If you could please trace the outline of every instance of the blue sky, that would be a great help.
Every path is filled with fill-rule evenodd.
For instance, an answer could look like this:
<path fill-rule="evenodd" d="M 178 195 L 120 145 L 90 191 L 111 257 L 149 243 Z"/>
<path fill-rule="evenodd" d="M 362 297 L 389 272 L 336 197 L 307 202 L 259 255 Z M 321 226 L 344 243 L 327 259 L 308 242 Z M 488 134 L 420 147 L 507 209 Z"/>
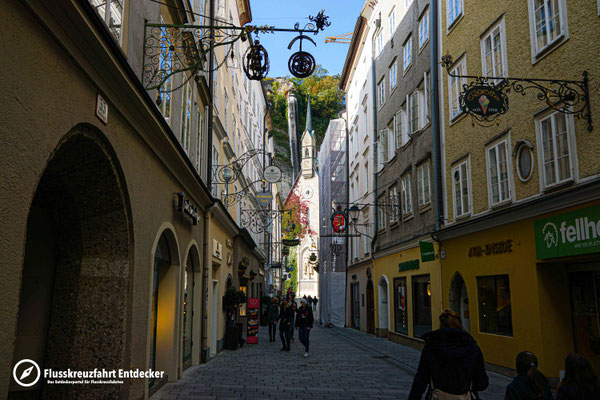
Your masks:
<path fill-rule="evenodd" d="M 322 65 L 331 74 L 341 74 L 349 45 L 347 44 L 331 43 L 325 44 L 325 37 L 344 34 L 352 32 L 364 1 L 358 0 L 250 0 L 253 19 L 251 25 L 272 25 L 282 28 L 292 28 L 297 21 L 302 27 L 309 22 L 308 15 L 315 16 L 321 9 L 325 9 L 325 15 L 328 15 L 331 25 L 317 35 L 312 34 L 308 35 L 317 43 L 317 47 L 307 41 L 303 41 L 303 50 L 310 52 L 315 58 L 317 63 Z M 259 40 L 268 52 L 270 61 L 270 70 L 268 77 L 272 78 L 291 75 L 288 69 L 288 61 L 291 55 L 299 49 L 299 41 L 295 42 L 291 50 L 286 49 L 290 41 L 295 37 L 295 33 L 281 32 L 273 34 L 259 34 Z"/>

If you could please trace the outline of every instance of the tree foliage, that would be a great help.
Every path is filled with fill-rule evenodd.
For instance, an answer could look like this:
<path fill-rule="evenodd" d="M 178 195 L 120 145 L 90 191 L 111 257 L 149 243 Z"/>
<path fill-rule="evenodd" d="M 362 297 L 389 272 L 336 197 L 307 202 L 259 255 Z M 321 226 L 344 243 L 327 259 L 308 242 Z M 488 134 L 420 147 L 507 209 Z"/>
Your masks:
<path fill-rule="evenodd" d="M 298 275 L 297 258 L 297 252 L 296 248 L 291 249 L 289 258 L 290 262 L 289 264 L 292 269 L 289 273 L 289 278 L 286 282 L 286 289 L 291 288 L 293 292 L 297 292 L 297 280 Z"/>
<path fill-rule="evenodd" d="M 312 230 L 310 229 L 308 217 L 309 209 L 307 202 L 303 201 L 301 197 L 294 190 L 288 197 L 284 205 L 284 209 L 289 211 L 283 214 L 282 221 L 283 232 L 286 238 L 291 239 L 300 238 L 298 239 L 303 239 L 307 233 L 312 235 Z"/>

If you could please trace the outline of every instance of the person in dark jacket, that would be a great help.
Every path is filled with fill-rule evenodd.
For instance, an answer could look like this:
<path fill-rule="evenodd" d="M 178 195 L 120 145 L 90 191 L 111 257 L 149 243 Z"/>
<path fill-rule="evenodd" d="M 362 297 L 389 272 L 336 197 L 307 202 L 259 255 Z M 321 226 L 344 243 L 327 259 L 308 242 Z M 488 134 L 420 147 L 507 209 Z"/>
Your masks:
<path fill-rule="evenodd" d="M 550 389 L 547 378 L 538 370 L 538 361 L 536 356 L 532 352 L 525 351 L 518 354 L 516 358 L 516 369 L 518 374 L 507 387 L 505 396 L 505 400 L 555 400 Z"/>
<path fill-rule="evenodd" d="M 305 349 L 304 357 L 308 357 L 309 349 L 309 340 L 310 330 L 312 329 L 314 320 L 312 309 L 307 303 L 307 300 L 303 298 L 301 301 L 301 305 L 297 312 L 295 324 L 296 328 L 299 329 L 299 338 L 300 342 L 304 345 Z"/>
<path fill-rule="evenodd" d="M 283 346 L 281 350 L 290 351 L 290 337 L 291 325 L 294 317 L 294 313 L 293 309 L 291 305 L 287 300 L 283 300 L 283 301 L 280 307 L 280 313 L 278 319 L 280 322 L 279 329 L 280 337 Z"/>
<path fill-rule="evenodd" d="M 267 305 L 266 318 L 269 331 L 270 342 L 275 341 L 276 329 L 277 328 L 276 324 L 279 314 L 279 308 L 278 301 L 277 297 L 273 297 Z"/>
<path fill-rule="evenodd" d="M 458 395 L 485 390 L 488 386 L 489 382 L 486 372 L 482 352 L 471 335 L 463 330 L 459 315 L 450 310 L 446 310 L 440 316 L 440 329 L 427 333 L 421 337 L 425 340 L 425 345 L 422 351 L 420 360 L 408 399 L 413 400 L 420 400 L 428 385 L 430 385 L 429 391 L 432 391 L 431 382 L 434 388 L 450 394 Z"/>
<path fill-rule="evenodd" d="M 565 373 L 564 377 L 558 386 L 557 395 L 557 400 L 575 400 L 600 399 L 600 385 L 598 378 L 595 374 L 589 361 L 584 357 L 575 353 L 571 353 L 567 355 L 565 362 Z"/>
<path fill-rule="evenodd" d="M 289 297 L 288 301 L 291 305 L 293 310 L 293 317 L 291 323 L 290 335 L 290 339 L 293 343 L 294 337 L 295 317 L 297 310 L 297 304 L 295 300 L 295 296 L 293 292 L 292 293 Z"/>

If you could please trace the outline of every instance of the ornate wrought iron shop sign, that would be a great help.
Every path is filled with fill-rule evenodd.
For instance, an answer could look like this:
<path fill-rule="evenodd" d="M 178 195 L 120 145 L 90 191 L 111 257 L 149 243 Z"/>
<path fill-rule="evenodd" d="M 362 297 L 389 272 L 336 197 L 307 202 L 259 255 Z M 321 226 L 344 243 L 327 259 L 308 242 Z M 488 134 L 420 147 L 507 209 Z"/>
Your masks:
<path fill-rule="evenodd" d="M 534 93 L 538 100 L 544 102 L 551 108 L 562 113 L 573 115 L 577 118 L 587 119 L 589 131 L 593 130 L 590 103 L 587 71 L 582 72 L 583 77 L 582 81 L 547 79 L 458 75 L 451 72 L 454 62 L 451 55 L 446 55 L 441 58 L 441 63 L 446 69 L 449 76 L 456 79 L 471 79 L 471 81 L 462 85 L 463 90 L 459 95 L 459 105 L 462 111 L 470 115 L 473 121 L 481 126 L 491 126 L 499 123 L 499 117 L 509 111 L 508 94 L 513 91 L 524 96 L 528 93 Z"/>

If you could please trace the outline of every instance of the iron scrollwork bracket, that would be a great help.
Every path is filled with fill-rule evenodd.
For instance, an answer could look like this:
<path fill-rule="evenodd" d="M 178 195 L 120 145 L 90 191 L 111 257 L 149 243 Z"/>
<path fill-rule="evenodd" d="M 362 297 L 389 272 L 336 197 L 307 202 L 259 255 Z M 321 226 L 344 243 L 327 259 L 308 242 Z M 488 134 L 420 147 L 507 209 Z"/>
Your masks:
<path fill-rule="evenodd" d="M 280 217 L 291 210 L 277 210 L 243 209 L 240 213 L 240 225 L 246 228 L 250 231 L 256 234 L 264 233 L 274 220 Z"/>
<path fill-rule="evenodd" d="M 462 110 L 470 114 L 479 125 L 490 126 L 496 122 L 500 115 L 505 113 L 508 109 L 508 101 L 506 95 L 504 98 L 506 107 L 501 107 L 500 112 L 487 116 L 479 115 L 469 111 L 466 102 L 465 93 L 477 86 L 490 87 L 505 95 L 512 91 L 519 93 L 524 96 L 528 93 L 533 92 L 539 101 L 545 102 L 550 108 L 565 114 L 573 115 L 577 118 L 586 119 L 589 131 L 593 131 L 589 90 L 588 71 L 583 71 L 583 77 L 582 81 L 569 80 L 505 77 L 477 76 L 452 74 L 452 67 L 454 63 L 451 55 L 446 55 L 441 58 L 441 63 L 446 69 L 448 75 L 453 78 L 462 79 L 472 79 L 472 81 L 462 85 L 463 91 L 459 96 L 459 104 Z"/>

